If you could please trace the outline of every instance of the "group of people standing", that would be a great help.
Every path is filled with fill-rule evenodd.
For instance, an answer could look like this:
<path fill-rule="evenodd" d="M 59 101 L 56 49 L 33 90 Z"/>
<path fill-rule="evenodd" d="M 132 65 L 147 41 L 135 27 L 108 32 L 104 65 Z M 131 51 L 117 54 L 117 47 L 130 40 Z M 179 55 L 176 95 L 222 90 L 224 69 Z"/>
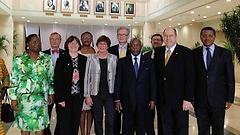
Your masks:
<path fill-rule="evenodd" d="M 130 33 L 129 27 L 120 27 L 117 31 L 118 44 L 110 47 L 111 41 L 108 36 L 103 35 L 98 38 L 96 44 L 98 49 L 96 52 L 93 47 L 93 35 L 89 32 L 84 32 L 81 36 L 81 41 L 75 36 L 68 37 L 64 44 L 64 50 L 60 49 L 61 39 L 61 35 L 55 32 L 50 35 L 49 39 L 51 47 L 50 49 L 42 52 L 40 38 L 35 34 L 29 35 L 26 39 L 26 51 L 21 55 L 14 58 L 9 88 L 9 75 L 5 71 L 4 78 L 0 78 L 2 82 L 1 89 L 9 89 L 12 109 L 16 111 L 16 119 L 12 125 L 20 129 L 22 135 L 29 135 L 31 131 L 39 135 L 51 135 L 50 126 L 50 121 L 53 104 L 55 102 L 57 117 L 57 121 L 54 135 L 77 135 L 80 126 L 82 135 L 90 135 L 92 122 L 94 122 L 94 130 L 96 135 L 121 135 L 134 135 L 132 134 L 142 135 L 146 134 L 151 135 L 155 134 L 154 127 L 155 105 L 157 110 L 158 131 L 158 135 L 188 135 L 189 110 L 192 104 L 194 107 L 198 125 L 198 131 L 200 135 L 210 135 L 210 126 L 212 126 L 212 135 L 223 135 L 224 125 L 225 110 L 230 108 L 234 98 L 235 85 L 233 65 L 231 52 L 221 47 L 217 46 L 214 42 L 216 35 L 215 29 L 208 27 L 203 28 L 200 33 L 200 39 L 204 45 L 192 50 L 177 43 L 177 31 L 173 28 L 166 28 L 163 32 L 163 36 L 159 34 L 154 34 L 151 38 L 151 43 L 153 47 L 153 51 L 142 55 L 141 50 L 143 45 L 140 39 L 132 38 L 129 44 L 127 41 Z M 85 118 L 87 114 L 87 127 L 85 127 Z M 105 115 L 105 124 L 103 124 L 103 118 Z"/>

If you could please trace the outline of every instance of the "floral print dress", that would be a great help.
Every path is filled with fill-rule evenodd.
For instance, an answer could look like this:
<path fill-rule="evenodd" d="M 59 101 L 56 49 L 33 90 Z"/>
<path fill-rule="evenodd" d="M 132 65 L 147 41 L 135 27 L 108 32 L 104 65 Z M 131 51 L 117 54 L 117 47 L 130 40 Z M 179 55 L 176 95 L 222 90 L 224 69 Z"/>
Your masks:
<path fill-rule="evenodd" d="M 13 124 L 13 127 L 16 127 L 24 131 L 28 131 L 33 132 L 45 129 L 49 125 L 48 108 L 48 94 L 54 94 L 53 87 L 53 78 L 54 70 L 50 55 L 44 54 L 43 52 L 39 52 L 39 55 L 35 64 L 30 57 L 26 51 L 20 56 L 14 57 L 13 63 L 12 72 L 10 76 L 10 88 L 9 90 L 10 100 L 18 100 L 18 110 L 16 113 L 16 118 Z"/>

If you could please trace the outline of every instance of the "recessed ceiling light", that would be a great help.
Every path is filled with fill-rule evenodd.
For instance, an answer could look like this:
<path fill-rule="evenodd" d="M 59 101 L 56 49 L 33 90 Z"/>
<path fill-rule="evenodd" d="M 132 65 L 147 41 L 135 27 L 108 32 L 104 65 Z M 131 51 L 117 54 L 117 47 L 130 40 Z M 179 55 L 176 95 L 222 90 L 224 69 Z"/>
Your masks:
<path fill-rule="evenodd" d="M 131 26 L 129 23 L 128 26 Z"/>
<path fill-rule="evenodd" d="M 219 15 L 223 14 L 221 12 L 217 12 L 218 16 Z"/>
<path fill-rule="evenodd" d="M 56 25 L 58 22 L 55 22 Z"/>
<path fill-rule="evenodd" d="M 194 11 L 191 11 L 191 14 L 194 14 Z"/>
<path fill-rule="evenodd" d="M 178 25 L 181 25 L 179 22 Z"/>
<path fill-rule="evenodd" d="M 231 2 L 231 0 L 226 0 L 226 2 Z"/>
<path fill-rule="evenodd" d="M 168 26 L 171 27 L 173 26 Z"/>
<path fill-rule="evenodd" d="M 207 18 L 207 16 L 203 16 L 203 18 Z"/>
<path fill-rule="evenodd" d="M 136 21 L 135 24 L 137 23 Z"/>
<path fill-rule="evenodd" d="M 169 21 L 172 21 L 172 18 L 169 18 Z"/>
<path fill-rule="evenodd" d="M 206 6 L 206 8 L 210 8 L 210 6 Z"/>
<path fill-rule="evenodd" d="M 82 20 L 83 23 L 85 20 Z"/>
<path fill-rule="evenodd" d="M 192 19 L 193 22 L 196 20 Z"/>
<path fill-rule="evenodd" d="M 107 25 L 109 24 L 104 24 Z"/>
<path fill-rule="evenodd" d="M 23 19 L 25 19 L 24 15 L 22 18 Z"/>
<path fill-rule="evenodd" d="M 27 20 L 27 22 L 30 22 L 30 20 Z"/>
<path fill-rule="evenodd" d="M 162 24 L 160 22 L 157 24 Z"/>

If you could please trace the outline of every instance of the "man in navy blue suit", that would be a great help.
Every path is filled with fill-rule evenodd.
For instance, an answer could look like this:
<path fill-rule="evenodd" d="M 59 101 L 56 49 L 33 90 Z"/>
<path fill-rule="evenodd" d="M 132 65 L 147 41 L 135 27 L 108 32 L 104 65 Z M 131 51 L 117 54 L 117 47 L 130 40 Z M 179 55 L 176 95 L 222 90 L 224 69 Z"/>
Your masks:
<path fill-rule="evenodd" d="M 154 58 L 156 68 L 157 84 L 157 105 L 156 105 L 158 117 L 158 135 L 188 135 L 189 108 L 191 107 L 191 102 L 193 101 L 194 83 L 194 64 L 192 52 L 189 48 L 182 46 L 177 43 L 177 33 L 176 29 L 169 27 L 164 30 L 163 34 L 165 46 L 163 46 L 156 50 Z"/>
<path fill-rule="evenodd" d="M 199 135 L 210 135 L 210 125 L 212 128 L 212 135 L 224 135 L 224 123 L 225 111 L 230 108 L 234 100 L 235 87 L 234 70 L 232 59 L 232 55 L 230 51 L 224 48 L 218 46 L 214 43 L 216 36 L 215 30 L 211 27 L 206 27 L 201 30 L 200 34 L 200 38 L 203 44 L 203 45 L 193 50 L 194 58 L 195 61 L 196 81 L 194 105 L 195 112 L 197 119 Z"/>
<path fill-rule="evenodd" d="M 135 130 L 137 135 L 144 135 L 145 129 L 144 131 L 146 125 L 145 118 L 149 109 L 154 109 L 155 105 L 156 97 L 156 78 L 154 62 L 150 57 L 142 55 L 141 53 L 142 44 L 140 40 L 134 37 L 130 42 L 130 50 L 131 54 L 123 58 L 119 59 L 117 66 L 117 71 L 116 73 L 114 93 L 115 103 L 116 110 L 120 112 L 121 110 L 123 113 L 123 129 L 122 131 L 124 135 L 133 135 Z"/>

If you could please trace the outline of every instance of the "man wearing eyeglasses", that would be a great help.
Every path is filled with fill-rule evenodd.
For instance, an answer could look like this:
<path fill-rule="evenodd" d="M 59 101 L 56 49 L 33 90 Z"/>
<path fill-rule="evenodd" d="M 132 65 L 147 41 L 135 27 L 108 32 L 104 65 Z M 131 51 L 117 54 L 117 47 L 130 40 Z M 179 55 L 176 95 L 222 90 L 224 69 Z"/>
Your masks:
<path fill-rule="evenodd" d="M 125 57 L 126 55 L 130 55 L 129 47 L 129 43 L 127 41 L 130 35 L 129 36 L 130 32 L 130 29 L 126 27 L 119 27 L 117 31 L 117 38 L 119 43 L 117 45 L 111 46 L 108 50 L 108 52 L 117 56 L 118 58 L 119 59 Z M 116 110 L 116 113 L 114 127 L 114 135 L 120 135 L 121 125 L 121 112 L 117 112 Z"/>
<path fill-rule="evenodd" d="M 151 43 L 153 50 L 146 53 L 143 55 L 150 56 L 153 60 L 154 56 L 155 50 L 163 45 L 163 38 L 161 34 L 156 34 L 152 35 L 151 39 Z"/>
<path fill-rule="evenodd" d="M 61 43 L 61 35 L 59 34 L 60 33 L 54 32 L 50 34 L 49 40 L 51 47 L 50 49 L 43 51 L 45 53 L 51 55 L 51 57 L 55 68 L 56 61 L 58 57 L 64 54 L 64 50 L 59 48 L 59 47 Z M 52 105 L 48 105 L 48 110 L 49 118 L 51 121 L 51 117 L 52 109 L 54 104 L 50 104 Z M 50 123 L 49 125 L 44 131 L 44 135 L 51 135 L 50 127 Z M 56 124 L 55 132 L 54 130 L 55 133 L 53 134 L 58 135 L 61 134 L 57 132 L 59 132 L 58 127 L 58 122 Z M 58 110 L 56 107 L 56 113 L 58 112 L 57 109 Z M 58 121 L 58 119 L 56 120 Z"/>

